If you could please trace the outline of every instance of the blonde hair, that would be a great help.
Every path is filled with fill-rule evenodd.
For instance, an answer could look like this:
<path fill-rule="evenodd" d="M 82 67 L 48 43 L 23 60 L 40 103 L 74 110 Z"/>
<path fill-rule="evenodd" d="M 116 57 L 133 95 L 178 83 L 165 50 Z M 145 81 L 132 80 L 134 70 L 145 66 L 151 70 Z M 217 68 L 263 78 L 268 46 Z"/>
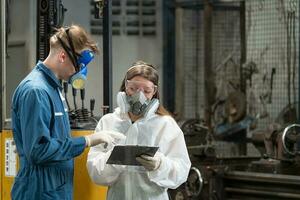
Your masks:
<path fill-rule="evenodd" d="M 134 77 L 136 76 L 140 76 L 150 81 L 155 85 L 158 87 L 159 81 L 159 77 L 158 72 L 154 66 L 143 61 L 138 61 L 134 63 L 133 63 L 131 67 L 128 70 L 122 82 L 120 89 L 120 91 L 124 91 L 126 90 L 125 85 L 126 80 L 130 80 Z M 160 103 L 159 107 L 156 112 L 157 114 L 162 115 L 170 115 L 170 114 Z M 158 88 L 156 92 L 153 96 L 153 98 L 155 98 L 159 99 L 159 93 Z"/>
<path fill-rule="evenodd" d="M 69 43 L 68 36 L 71 41 L 72 41 L 75 52 L 77 52 L 87 48 L 94 52 L 94 53 L 98 53 L 99 51 L 96 42 L 92 40 L 90 35 L 81 27 L 78 25 L 72 25 L 69 27 L 63 27 L 56 29 L 56 33 L 50 37 L 50 49 L 54 49 L 62 47 L 60 42 L 59 39 L 63 41 L 67 46 L 69 48 L 71 48 Z M 68 30 L 68 35 L 67 33 Z"/>

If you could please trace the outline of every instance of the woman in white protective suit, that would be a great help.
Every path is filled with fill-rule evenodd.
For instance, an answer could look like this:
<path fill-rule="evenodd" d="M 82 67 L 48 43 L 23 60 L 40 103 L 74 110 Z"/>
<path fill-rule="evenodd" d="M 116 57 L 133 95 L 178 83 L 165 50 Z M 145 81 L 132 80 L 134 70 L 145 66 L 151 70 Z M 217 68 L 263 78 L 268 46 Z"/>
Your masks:
<path fill-rule="evenodd" d="M 102 130 L 114 130 L 122 133 L 126 136 L 126 140 L 120 141 L 118 144 L 152 146 L 160 147 L 153 157 L 142 155 L 136 159 L 142 166 L 137 166 L 106 164 L 107 161 L 112 151 L 113 146 L 98 145 L 90 149 L 87 161 L 87 167 L 90 177 L 96 184 L 109 186 L 107 197 L 108 200 L 168 200 L 167 188 L 175 189 L 186 181 L 191 164 L 182 131 L 174 120 L 159 102 L 158 85 L 158 72 L 153 66 L 142 61 L 138 61 L 128 70 L 123 81 L 117 97 L 118 108 L 112 113 L 104 115 L 98 124 L 95 132 Z"/>

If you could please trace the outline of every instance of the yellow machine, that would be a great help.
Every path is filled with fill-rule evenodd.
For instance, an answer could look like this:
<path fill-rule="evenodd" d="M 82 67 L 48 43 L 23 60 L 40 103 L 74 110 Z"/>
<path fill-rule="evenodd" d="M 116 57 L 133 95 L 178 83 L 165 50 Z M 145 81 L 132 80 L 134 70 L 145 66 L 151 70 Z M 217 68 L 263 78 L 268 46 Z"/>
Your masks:
<path fill-rule="evenodd" d="M 1 200 L 7 200 L 11 199 L 10 196 L 10 190 L 13 183 L 14 177 L 18 168 L 17 156 L 16 155 L 14 151 L 14 147 L 13 143 L 12 132 L 7 130 L 3 130 L 1 134 Z"/>
<path fill-rule="evenodd" d="M 18 166 L 18 160 L 17 156 L 15 152 L 15 146 L 13 142 L 12 131 L 10 130 L 4 130 L 1 134 L 1 157 L 0 155 L 1 163 L 1 174 L 0 172 L 1 184 L 0 191 L 1 193 L 0 200 L 11 200 L 10 191 L 13 183 L 14 177 L 17 172 Z M 75 158 L 74 186 L 74 200 L 105 200 L 107 188 L 106 187 L 98 186 L 91 182 L 86 169 L 86 161 L 87 157 L 88 149 L 86 149 L 83 154 Z M 76 137 L 90 134 L 91 131 L 72 130 L 72 136 Z"/>

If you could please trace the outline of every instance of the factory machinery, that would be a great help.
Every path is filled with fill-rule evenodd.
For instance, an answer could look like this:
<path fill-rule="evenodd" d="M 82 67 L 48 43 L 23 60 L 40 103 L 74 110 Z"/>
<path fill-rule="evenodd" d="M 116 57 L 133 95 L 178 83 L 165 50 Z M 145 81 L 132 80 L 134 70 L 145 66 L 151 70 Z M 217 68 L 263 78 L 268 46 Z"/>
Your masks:
<path fill-rule="evenodd" d="M 194 200 L 203 199 L 212 200 L 235 199 L 266 199 L 270 200 L 285 199 L 300 199 L 300 159 L 300 147 L 299 143 L 300 135 L 300 125 L 296 124 L 292 124 L 287 126 L 281 126 L 277 124 L 271 124 L 267 130 L 251 130 L 249 126 L 245 126 L 245 119 L 233 124 L 224 131 L 221 138 L 216 129 L 211 134 L 200 120 L 195 119 L 186 121 L 180 126 L 184 132 L 189 153 L 191 157 L 192 165 L 187 181 L 178 188 L 169 192 L 172 200 Z M 258 153 L 252 155 L 244 148 L 249 145 L 253 145 Z M 247 131 L 251 131 L 251 137 L 245 136 Z M 233 147 L 237 147 L 237 151 L 233 151 Z"/>
<path fill-rule="evenodd" d="M 194 65 L 201 69 L 202 76 L 195 72 L 195 78 L 204 78 L 203 84 L 199 84 L 194 88 L 196 94 L 200 89 L 204 92 L 189 98 L 196 102 L 193 110 L 181 109 L 179 114 L 186 117 L 193 116 L 193 111 L 196 119 L 187 119 L 178 122 L 183 132 L 192 164 L 187 181 L 175 190 L 169 190 L 170 199 L 175 200 L 257 200 L 300 199 L 300 140 L 299 109 L 299 100 L 290 101 L 291 97 L 285 98 L 285 91 L 276 94 L 284 101 L 289 98 L 288 104 L 278 106 L 272 103 L 272 91 L 276 67 L 272 68 L 269 84 L 263 83 L 267 88 L 263 91 L 255 91 L 252 76 L 259 73 L 261 68 L 265 69 L 265 62 L 262 68 L 257 60 L 253 62 L 251 49 L 252 41 L 247 39 L 248 33 L 245 28 L 261 20 L 256 12 L 249 14 L 253 8 L 250 0 L 245 5 L 245 1 L 241 1 L 237 8 L 240 17 L 236 31 L 240 33 L 240 38 L 233 45 L 241 44 L 240 51 L 233 50 L 221 59 L 217 55 L 222 55 L 231 48 L 226 45 L 235 40 L 231 35 L 233 17 L 228 20 L 230 33 L 224 39 L 216 34 L 221 31 L 222 36 L 228 29 L 217 29 L 217 16 L 226 8 L 224 0 L 218 7 L 218 1 L 203 0 L 199 7 L 199 19 L 203 19 L 203 27 L 195 29 L 203 31 L 200 39 L 204 41 L 196 49 L 201 49 L 204 54 L 200 54 L 196 51 L 195 55 L 203 55 L 203 63 Z M 227 1 L 229 6 L 230 14 L 235 12 L 230 5 L 231 1 Z M 186 3 L 180 8 L 185 8 L 184 12 L 188 12 Z M 256 37 L 262 37 L 265 33 L 258 33 Z M 189 8 L 194 8 L 197 1 L 193 3 Z M 265 1 L 273 6 L 276 2 Z M 229 17 L 228 13 L 224 12 L 224 18 Z M 188 88 L 184 89 L 192 94 L 192 90 Z M 256 16 L 258 20 L 254 23 L 252 21 Z M 222 26 L 226 27 L 226 22 L 222 21 Z M 269 33 L 269 27 L 263 30 Z M 198 103 L 204 106 L 199 109 Z M 291 91 L 289 83 L 287 91 Z M 220 46 L 215 45 L 217 40 Z M 271 108 L 272 114 L 268 112 Z M 258 51 L 255 47 L 253 51 Z M 255 1 L 261 3 L 264 1 Z"/>

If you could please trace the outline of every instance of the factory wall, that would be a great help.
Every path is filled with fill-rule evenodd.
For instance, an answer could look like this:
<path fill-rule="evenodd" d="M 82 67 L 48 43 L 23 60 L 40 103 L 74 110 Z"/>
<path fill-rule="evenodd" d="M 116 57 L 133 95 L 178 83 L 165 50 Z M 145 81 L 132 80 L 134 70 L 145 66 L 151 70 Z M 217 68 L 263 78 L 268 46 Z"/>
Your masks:
<path fill-rule="evenodd" d="M 114 108 L 116 105 L 116 98 L 115 98 L 125 74 L 125 73 L 132 63 L 138 60 L 142 60 L 154 64 L 158 68 L 161 73 L 162 69 L 162 41 L 161 14 L 162 16 L 161 7 L 161 1 L 157 1 L 157 31 L 155 36 L 146 37 L 136 36 L 130 36 L 123 34 L 112 36 L 113 72 L 113 98 Z M 101 108 L 103 99 L 102 95 L 103 91 L 102 85 L 103 81 L 102 74 L 103 63 L 102 50 L 102 35 L 93 35 L 94 39 L 99 43 L 100 51 L 100 55 L 97 56 L 95 60 L 89 68 L 89 72 L 86 95 L 88 100 L 91 98 L 96 98 L 96 103 L 95 108 L 97 113 L 102 114 Z M 90 14 L 90 3 L 79 0 L 65 0 L 64 5 L 68 10 L 65 17 L 65 24 L 78 23 L 90 31 L 90 21 L 92 17 Z M 159 83 L 163 83 L 161 79 Z M 70 95 L 68 99 L 72 99 Z"/>
<path fill-rule="evenodd" d="M 7 42 L 6 61 L 6 66 L 3 70 L 4 78 L 4 91 L 3 95 L 5 96 L 3 107 L 3 112 L 6 116 L 2 117 L 5 119 L 10 117 L 10 105 L 13 92 L 17 85 L 22 80 L 35 64 L 35 54 L 36 56 L 35 47 L 36 42 L 35 40 L 36 26 L 35 28 L 36 17 L 35 13 L 36 9 L 36 0 L 24 0 L 22 1 L 11 1 L 7 2 L 8 8 L 6 15 L 7 15 L 8 22 L 6 26 L 7 36 Z M 22 17 L 20 17 L 20 12 L 22 12 Z"/>
<path fill-rule="evenodd" d="M 36 62 L 36 0 L 25 0 L 21 1 L 11 1 L 9 4 L 10 31 L 8 37 L 8 52 L 6 72 L 6 82 L 5 87 L 6 101 L 4 109 L 6 114 L 5 119 L 10 118 L 10 103 L 13 92 L 20 80 L 28 74 Z M 112 39 L 113 69 L 113 98 L 114 108 L 116 105 L 115 98 L 125 73 L 132 63 L 138 60 L 142 60 L 154 64 L 159 70 L 161 75 L 162 67 L 162 30 L 161 26 L 162 20 L 162 1 L 156 1 L 156 35 L 146 37 L 139 35 L 129 35 L 123 34 L 117 35 L 113 35 Z M 103 76 L 102 72 L 103 64 L 102 35 L 93 35 L 93 38 L 98 42 L 100 49 L 100 53 L 90 65 L 88 75 L 88 81 L 86 87 L 86 95 L 85 106 L 89 108 L 89 100 L 93 97 L 96 101 L 94 115 L 102 115 L 103 87 Z M 91 14 L 91 6 L 90 1 L 72 0 L 63 0 L 62 2 L 67 11 L 65 14 L 64 25 L 78 24 L 90 31 L 91 27 L 89 22 L 94 18 Z M 69 91 L 68 98 L 73 109 L 73 101 L 71 93 Z M 77 105 L 81 107 L 81 100 L 77 92 Z M 21 10 L 23 18 L 19 16 Z M 159 81 L 162 85 L 162 80 Z"/>

